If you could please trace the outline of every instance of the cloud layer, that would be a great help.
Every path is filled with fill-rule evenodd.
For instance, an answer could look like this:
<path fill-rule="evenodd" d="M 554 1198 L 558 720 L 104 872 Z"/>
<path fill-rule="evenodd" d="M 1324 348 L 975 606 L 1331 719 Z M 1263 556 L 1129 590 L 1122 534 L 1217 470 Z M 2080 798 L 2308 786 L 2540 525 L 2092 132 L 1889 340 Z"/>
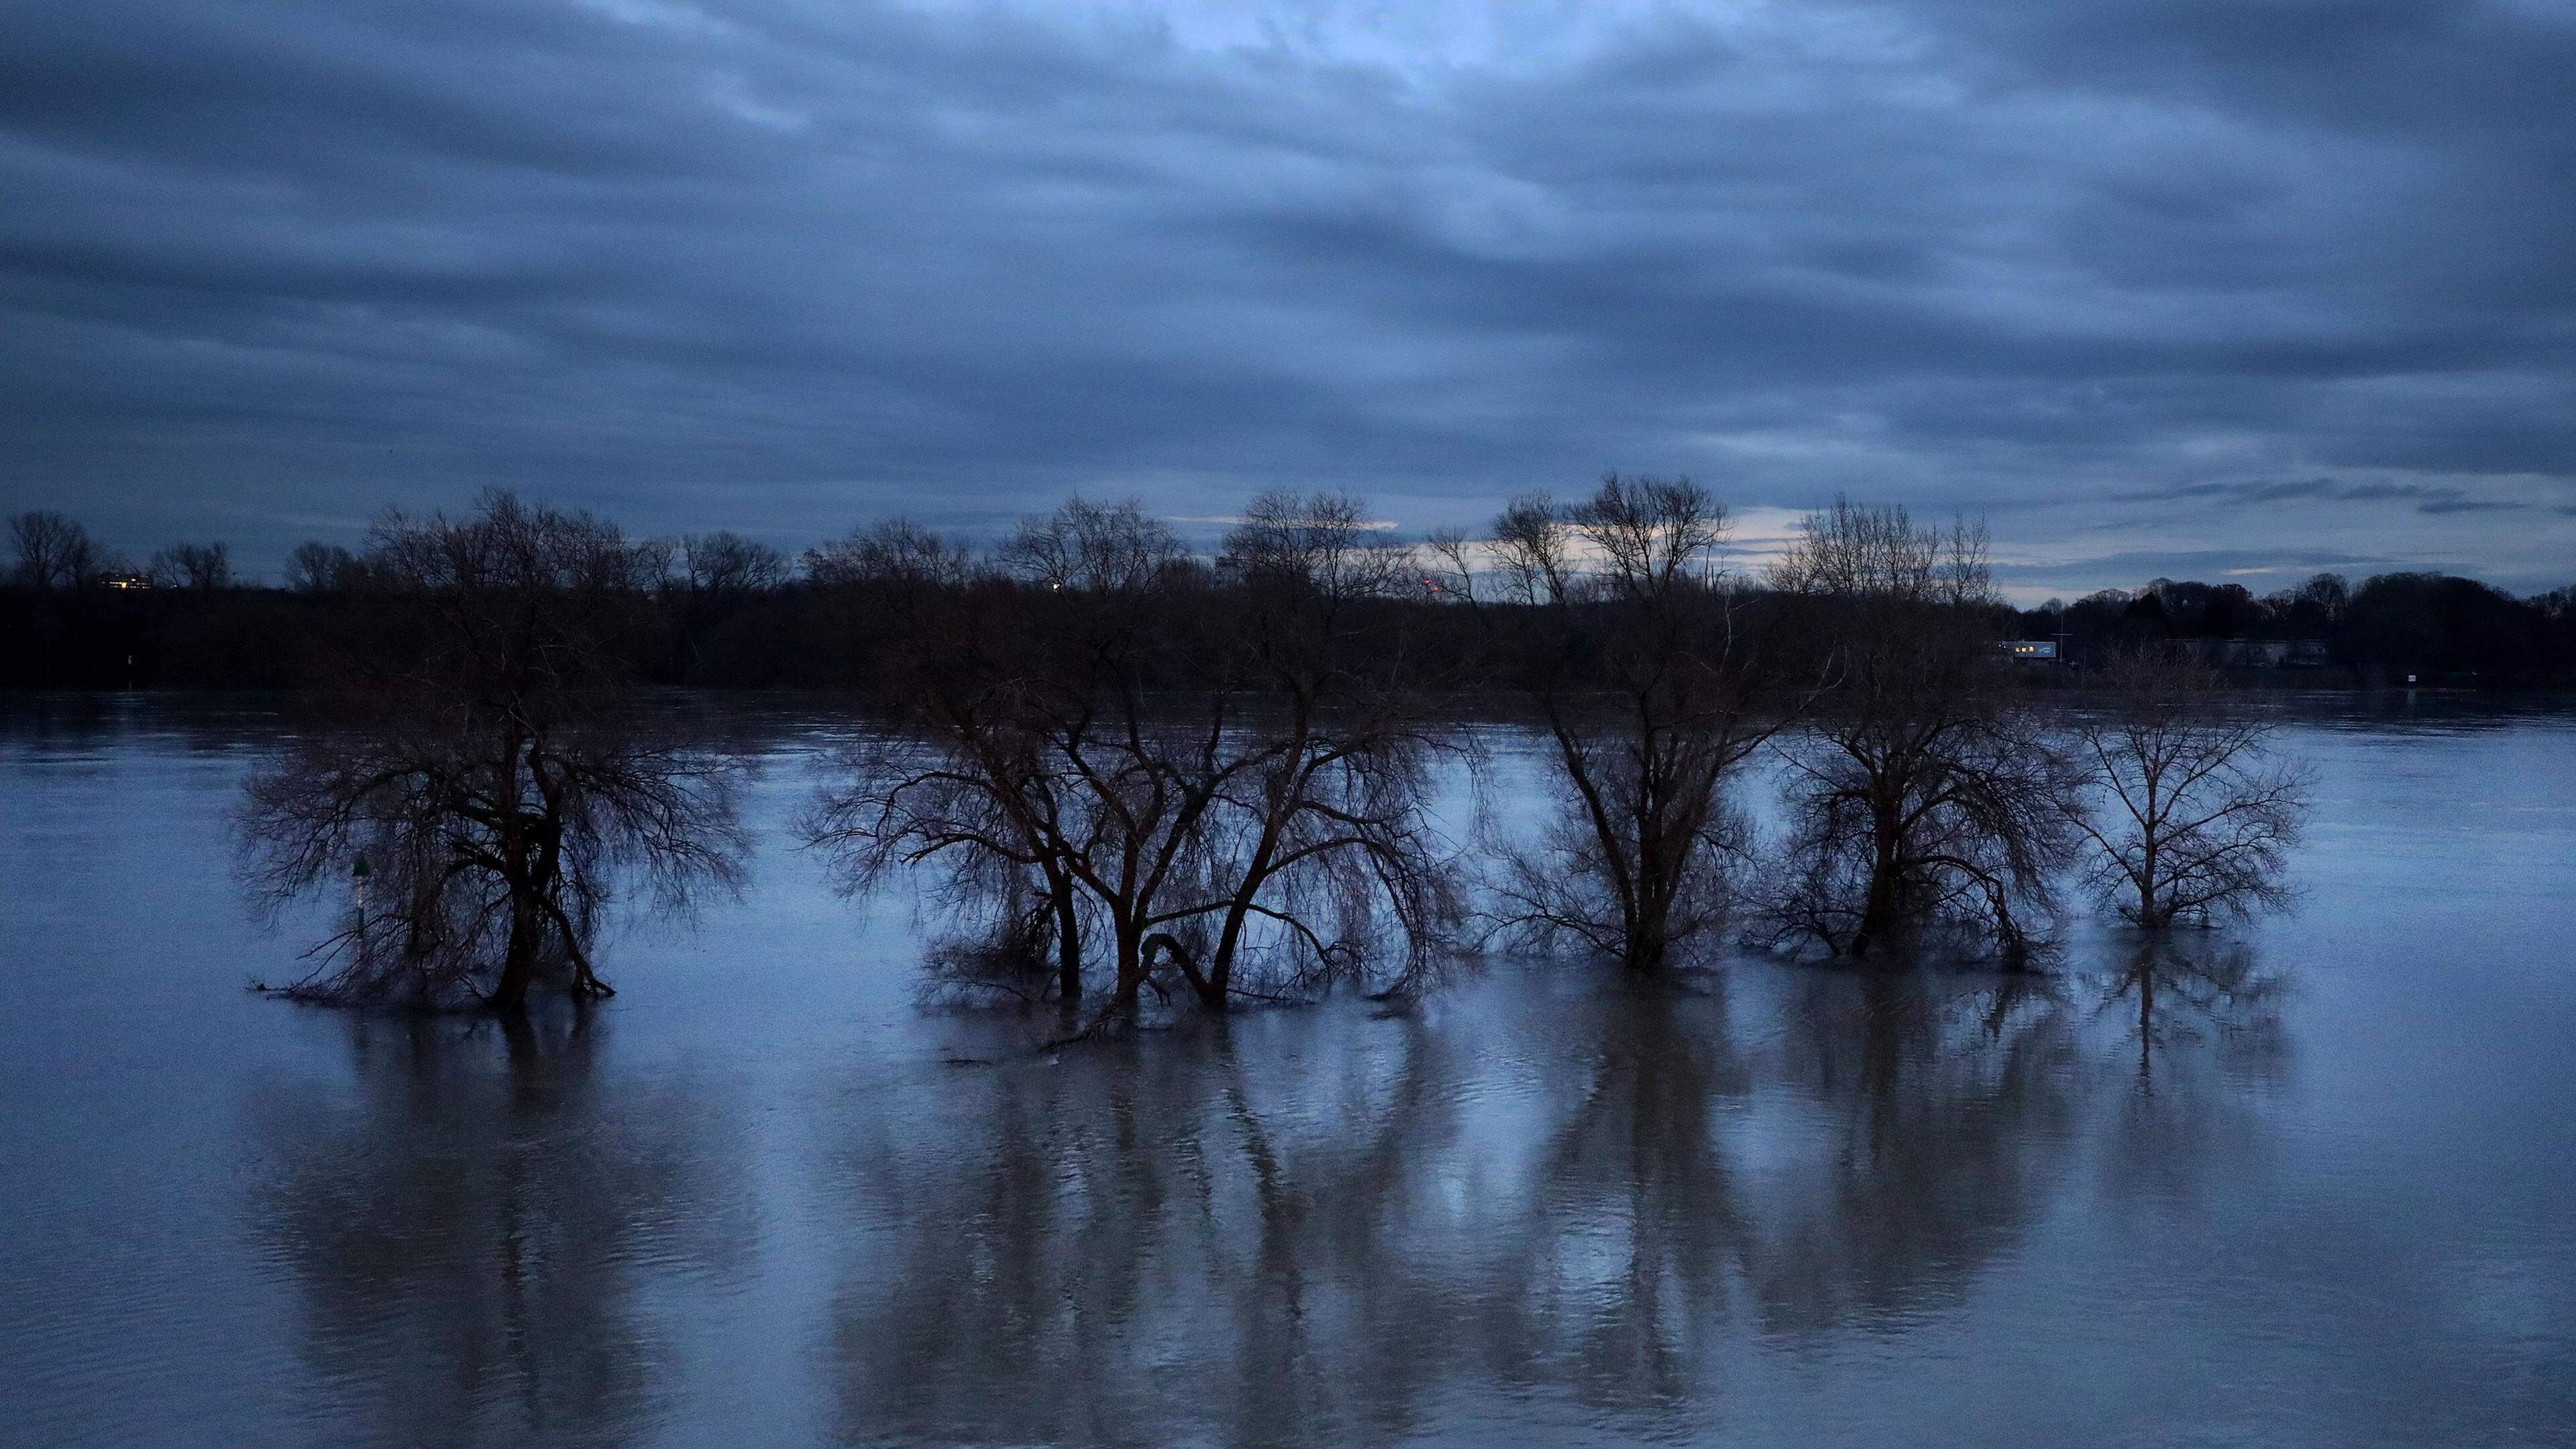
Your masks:
<path fill-rule="evenodd" d="M 2576 572 L 2576 12 L 2537 0 L 1918 0 L 1904 4 L 828 4 L 818 0 L 480 0 L 435 4 L 134 0 L 0 11 L 1 497 L 80 511 L 129 548 L 222 535 L 259 561 L 310 535 L 341 537 L 386 502 L 451 503 L 492 482 L 602 508 L 647 532 L 732 525 L 798 544 L 884 511 L 975 529 L 1080 488 L 1210 517 L 1269 484 L 1353 486 L 1406 526 L 1475 522 L 1515 491 L 1578 488 L 1604 468 L 1693 473 L 1747 509 L 1801 509 L 1837 492 L 1989 514 L 2017 581 L 2036 591 L 2122 583 L 2135 555 L 2224 558 L 2251 576 L 2322 556 L 2451 568 L 2534 589 Z"/>

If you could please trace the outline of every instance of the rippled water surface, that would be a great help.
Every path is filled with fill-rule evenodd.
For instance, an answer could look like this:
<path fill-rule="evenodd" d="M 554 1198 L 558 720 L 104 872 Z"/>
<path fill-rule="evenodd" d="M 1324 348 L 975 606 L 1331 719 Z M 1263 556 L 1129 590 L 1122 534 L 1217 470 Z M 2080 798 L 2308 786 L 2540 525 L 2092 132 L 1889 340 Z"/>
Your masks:
<path fill-rule="evenodd" d="M 244 983 L 293 976 L 293 937 L 254 930 L 229 878 L 228 808 L 278 726 L 253 704 L 20 700 L 0 718 L 0 1442 L 22 1444 L 1612 1443 L 2540 1444 L 2576 1441 L 2576 718 L 2445 704 L 2317 711 L 2293 738 L 2324 772 L 2298 916 L 2157 957 L 2088 930 L 2047 977 L 1842 973 L 1738 960 L 1687 993 L 1638 993 L 1583 968 L 1494 967 L 1399 1015 L 1354 1002 L 1252 1014 L 1047 1058 L 1018 1021 L 922 1010 L 909 905 L 848 906 L 783 832 L 814 780 L 821 736 L 790 709 L 725 721 L 763 753 L 751 814 L 766 843 L 744 900 L 709 908 L 695 933 L 638 929 L 602 957 L 622 994 L 601 1010 L 504 1028 L 357 1018 L 257 998 Z"/>

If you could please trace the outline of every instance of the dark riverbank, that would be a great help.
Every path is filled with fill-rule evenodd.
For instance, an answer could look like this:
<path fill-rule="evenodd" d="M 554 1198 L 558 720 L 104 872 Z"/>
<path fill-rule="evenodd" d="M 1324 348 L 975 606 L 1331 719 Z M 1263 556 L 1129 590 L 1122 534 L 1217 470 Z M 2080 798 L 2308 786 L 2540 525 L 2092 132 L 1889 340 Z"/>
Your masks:
<path fill-rule="evenodd" d="M 2421 687 L 2499 689 L 2576 688 L 2576 613 L 2565 590 L 2522 600 L 2463 577 L 2387 574 L 2346 590 L 2339 579 L 2258 599 L 2239 586 L 2160 582 L 2131 594 L 2097 595 L 2054 610 L 1978 606 L 1979 624 L 1999 642 L 2020 639 L 2047 643 L 2060 658 L 2025 668 L 2032 685 L 2072 683 L 2110 654 L 2149 643 L 2180 643 L 2247 688 L 2358 689 Z M 350 651 L 370 648 L 384 604 L 365 588 L 0 588 L 0 689 L 291 689 L 329 681 Z M 1006 596 L 1029 588 L 988 578 L 957 585 L 870 579 L 825 584 L 800 579 L 757 588 L 667 587 L 636 592 L 628 647 L 634 677 L 656 685 L 705 689 L 809 689 L 873 693 L 929 593 L 950 597 L 965 589 Z M 1408 641 L 1404 668 L 1450 692 L 1507 691 L 1465 610 L 1430 596 L 1377 601 L 1372 607 L 1399 616 L 1385 632 Z M 1213 574 L 1175 579 L 1164 607 L 1179 631 L 1227 608 L 1229 585 Z M 1759 609 L 1763 591 L 1746 591 L 1747 604 Z"/>

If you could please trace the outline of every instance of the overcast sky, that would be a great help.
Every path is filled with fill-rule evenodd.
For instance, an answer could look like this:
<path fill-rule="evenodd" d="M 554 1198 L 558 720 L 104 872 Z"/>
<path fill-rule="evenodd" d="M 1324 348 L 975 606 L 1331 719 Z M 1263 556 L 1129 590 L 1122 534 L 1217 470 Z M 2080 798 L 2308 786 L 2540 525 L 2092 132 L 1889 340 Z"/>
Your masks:
<path fill-rule="evenodd" d="M 0 505 L 62 507 L 132 554 L 179 538 L 222 537 L 258 569 L 307 536 L 353 543 L 381 507 L 454 505 L 489 483 L 604 512 L 642 533 L 733 527 L 792 549 L 884 512 L 983 533 L 1080 489 L 1207 521 L 1268 485 L 1350 487 L 1404 529 L 1479 522 L 1517 491 L 1579 492 L 1604 469 L 1692 474 L 1733 503 L 1753 542 L 1834 493 L 1989 516 L 2007 581 L 2029 595 L 2190 576 L 2277 588 L 2318 569 L 2449 568 L 2524 591 L 2576 580 L 2576 5 L 2563 0 L 1910 0 L 1893 4 L 1373 3 L 826 3 L 822 0 L 15 0 L 0 25 Z"/>

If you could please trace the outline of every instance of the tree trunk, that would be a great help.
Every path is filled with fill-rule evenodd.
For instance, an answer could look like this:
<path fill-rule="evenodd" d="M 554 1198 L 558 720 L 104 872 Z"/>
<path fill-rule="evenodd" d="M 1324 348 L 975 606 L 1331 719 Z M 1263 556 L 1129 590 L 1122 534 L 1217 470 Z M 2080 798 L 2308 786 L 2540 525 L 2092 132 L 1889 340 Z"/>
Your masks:
<path fill-rule="evenodd" d="M 1135 1009 L 1145 976 L 1141 931 L 1121 920 L 1115 927 L 1116 979 L 1111 1007 L 1120 1012 L 1131 1012 Z"/>
<path fill-rule="evenodd" d="M 1651 930 L 1631 935 L 1622 963 L 1628 970 L 1641 975 L 1654 975 L 1661 971 L 1665 963 L 1667 948 L 1661 930 Z"/>
<path fill-rule="evenodd" d="M 1206 982 L 1199 987 L 1204 1004 L 1221 1011 L 1226 1005 L 1233 964 L 1253 901 L 1268 878 L 1283 824 L 1281 813 L 1274 807 L 1230 903 L 1211 960 Z M 1305 746 L 1305 727 L 1301 719 L 1297 736 L 1298 755 L 1302 759 Z"/>
<path fill-rule="evenodd" d="M 1223 1010 L 1230 987 L 1231 969 L 1248 913 L 1249 895 L 1239 895 L 1230 905 L 1221 929 L 1202 993 L 1204 1004 Z"/>
<path fill-rule="evenodd" d="M 522 1010 L 535 975 L 542 933 L 542 925 L 537 904 L 528 893 L 513 888 L 510 929 L 501 976 L 487 1004 L 494 1012 L 511 1013 Z"/>
<path fill-rule="evenodd" d="M 1069 1007 L 1080 1000 L 1082 990 L 1082 968 L 1079 920 L 1072 878 L 1059 872 L 1050 880 L 1050 893 L 1058 934 L 1058 986 L 1060 1001 Z"/>
<path fill-rule="evenodd" d="M 1856 957 L 1865 956 L 1875 940 L 1893 933 L 1899 923 L 1901 907 L 1901 876 L 1897 843 L 1892 822 L 1882 818 L 1874 830 L 1874 854 L 1872 872 L 1859 925 L 1850 946 L 1850 954 Z"/>
<path fill-rule="evenodd" d="M 1155 948 L 1159 945 L 1179 968 L 1192 993 L 1206 1009 L 1221 1011 L 1225 1008 L 1227 1000 L 1224 988 L 1202 973 L 1196 961 L 1178 939 L 1168 933 L 1158 932 L 1145 937 L 1141 953 L 1149 967 Z"/>
<path fill-rule="evenodd" d="M 1623 911 L 1625 938 L 1621 964 L 1629 970 L 1642 974 L 1654 974 L 1663 968 L 1669 940 L 1669 917 L 1674 889 L 1657 851 L 1642 822 L 1639 829 L 1631 901 Z"/>
<path fill-rule="evenodd" d="M 1669 942 L 1669 893 L 1657 885 L 1640 880 L 1636 908 L 1630 913 L 1622 964 L 1632 972 L 1651 975 L 1663 970 Z"/>

